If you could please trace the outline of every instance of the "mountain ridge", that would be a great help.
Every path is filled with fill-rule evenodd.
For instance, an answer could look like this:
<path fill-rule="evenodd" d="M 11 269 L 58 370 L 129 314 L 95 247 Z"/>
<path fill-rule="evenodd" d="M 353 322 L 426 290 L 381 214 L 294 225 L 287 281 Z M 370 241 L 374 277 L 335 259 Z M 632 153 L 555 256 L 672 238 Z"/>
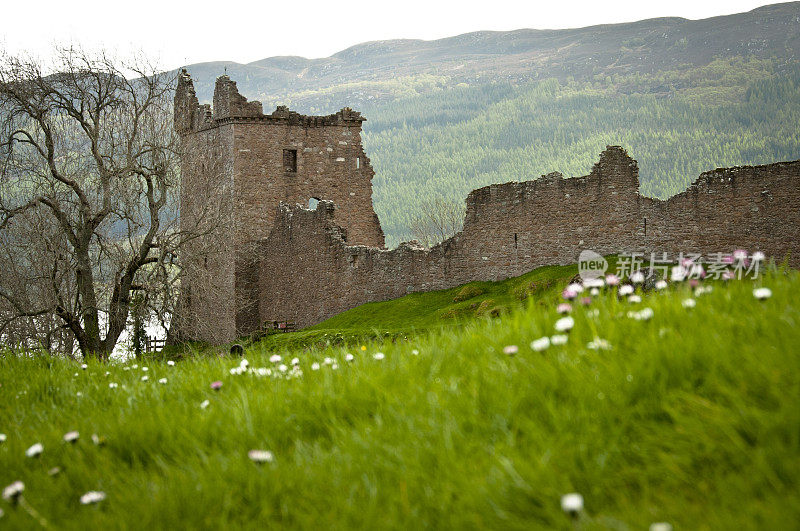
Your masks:
<path fill-rule="evenodd" d="M 747 12 L 694 20 L 680 17 L 659 17 L 637 21 L 564 29 L 536 29 L 524 28 L 507 31 L 482 30 L 433 40 L 401 39 L 369 41 L 353 45 L 324 58 L 306 58 L 299 56 L 274 56 L 247 63 L 220 60 L 184 66 L 193 75 L 200 100 L 210 102 L 215 78 L 226 72 L 239 83 L 240 92 L 252 99 L 280 99 L 294 92 L 331 87 L 347 83 L 380 81 L 410 75 L 428 74 L 445 76 L 454 82 L 472 82 L 489 79 L 501 79 L 513 82 L 553 77 L 584 79 L 595 75 L 638 72 L 647 73 L 683 65 L 704 65 L 716 58 L 737 55 L 752 57 L 790 56 L 794 58 L 800 57 L 800 1 L 762 6 Z"/>

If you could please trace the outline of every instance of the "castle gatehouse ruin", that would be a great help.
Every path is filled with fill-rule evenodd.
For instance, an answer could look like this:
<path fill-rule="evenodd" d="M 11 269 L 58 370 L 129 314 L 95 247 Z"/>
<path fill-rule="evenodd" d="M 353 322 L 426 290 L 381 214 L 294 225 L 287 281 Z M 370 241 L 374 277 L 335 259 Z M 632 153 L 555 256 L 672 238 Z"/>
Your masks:
<path fill-rule="evenodd" d="M 463 231 L 428 250 L 408 243 L 386 251 L 382 230 L 372 205 L 372 168 L 361 144 L 362 115 L 348 108 L 329 116 L 304 116 L 279 106 L 272 114 L 264 115 L 259 102 L 247 102 L 227 75 L 217 79 L 212 107 L 198 103 L 189 74 L 180 75 L 175 98 L 175 127 L 181 136 L 184 155 L 182 171 L 181 216 L 193 216 L 202 202 L 204 183 L 219 180 L 227 214 L 214 237 L 221 240 L 215 254 L 198 259 L 190 253 L 181 259 L 185 272 L 182 304 L 184 335 L 212 342 L 224 342 L 259 329 L 264 321 L 289 320 L 306 327 L 363 303 L 391 299 L 413 292 L 450 288 L 474 280 L 498 280 L 522 274 L 541 265 L 573 264 L 585 248 L 608 255 L 623 251 L 709 254 L 744 248 L 800 266 L 800 161 L 720 169 L 704 173 L 685 191 L 665 201 L 640 196 L 637 163 L 621 147 L 608 146 L 588 176 L 564 179 L 558 172 L 534 180 L 493 185 L 472 191 L 467 198 Z M 320 200 L 315 209 L 307 208 L 310 200 Z"/>

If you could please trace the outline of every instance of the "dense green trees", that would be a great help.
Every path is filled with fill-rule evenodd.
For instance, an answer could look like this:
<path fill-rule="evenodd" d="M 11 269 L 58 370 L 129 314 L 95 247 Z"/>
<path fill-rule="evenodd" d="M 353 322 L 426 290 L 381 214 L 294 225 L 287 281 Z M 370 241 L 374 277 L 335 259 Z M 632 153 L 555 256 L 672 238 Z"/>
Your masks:
<path fill-rule="evenodd" d="M 437 197 L 462 200 L 470 190 L 487 184 L 532 179 L 551 171 L 561 171 L 566 176 L 586 175 L 606 145 L 622 145 L 639 161 L 642 194 L 664 199 L 685 189 L 702 172 L 717 167 L 800 159 L 800 69 L 795 65 L 777 67 L 768 61 L 725 60 L 700 69 L 661 73 L 650 76 L 608 76 L 588 82 L 560 82 L 552 80 L 513 86 L 503 81 L 471 86 L 463 84 L 361 108 L 369 120 L 365 125 L 365 145 L 377 173 L 374 183 L 374 201 L 390 246 L 407 237 L 411 220 L 417 215 L 423 198 Z"/>

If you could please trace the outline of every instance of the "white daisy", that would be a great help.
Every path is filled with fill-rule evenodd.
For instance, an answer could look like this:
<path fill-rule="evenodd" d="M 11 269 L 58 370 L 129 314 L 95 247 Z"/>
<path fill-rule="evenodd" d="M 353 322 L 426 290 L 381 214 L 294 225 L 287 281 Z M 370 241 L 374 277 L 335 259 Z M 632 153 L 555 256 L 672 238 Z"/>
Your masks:
<path fill-rule="evenodd" d="M 587 348 L 594 350 L 610 350 L 612 347 L 610 343 L 606 340 L 601 338 L 595 337 L 595 339 L 587 344 Z"/>
<path fill-rule="evenodd" d="M 758 288 L 753 291 L 753 295 L 756 299 L 761 300 L 769 299 L 772 295 L 771 289 L 764 287 Z"/>
<path fill-rule="evenodd" d="M 37 443 L 29 447 L 26 451 L 26 456 L 30 458 L 34 457 L 38 457 L 43 451 L 43 446 L 41 443 Z"/>
<path fill-rule="evenodd" d="M 684 308 L 693 308 L 696 306 L 696 302 L 694 299 L 690 298 L 686 298 L 681 303 Z"/>
<path fill-rule="evenodd" d="M 639 319 L 641 320 L 645 320 L 645 321 L 649 320 L 653 317 L 654 313 L 655 312 L 651 309 L 653 308 L 646 307 L 639 311 Z"/>
<path fill-rule="evenodd" d="M 274 457 L 273 453 L 267 450 L 250 450 L 248 453 L 248 457 L 253 461 L 257 463 L 263 463 L 268 462 L 270 463 L 274 461 Z"/>
<path fill-rule="evenodd" d="M 167 378 L 162 378 L 158 380 L 158 383 L 162 384 L 166 384 L 167 382 Z"/>
<path fill-rule="evenodd" d="M 353 355 L 349 353 L 347 355 L 346 353 L 345 359 L 346 361 L 351 362 L 354 360 L 354 355 Z"/>
<path fill-rule="evenodd" d="M 649 527 L 649 531 L 672 531 L 673 529 L 672 525 L 666 522 L 658 522 L 652 523 Z"/>
<path fill-rule="evenodd" d="M 339 367 L 340 366 L 336 363 L 334 363 L 331 365 L 331 369 L 333 370 L 337 370 Z"/>
<path fill-rule="evenodd" d="M 631 274 L 630 279 L 634 284 L 639 284 L 644 282 L 645 278 L 644 274 L 641 271 L 637 270 Z"/>
<path fill-rule="evenodd" d="M 273 354 L 269 359 L 270 362 L 275 363 L 279 363 L 282 359 L 283 358 L 279 355 L 277 354 Z"/>
<path fill-rule="evenodd" d="M 144 372 L 146 372 L 150 369 L 148 367 L 144 366 L 143 366 L 141 370 Z"/>
<path fill-rule="evenodd" d="M 760 251 L 755 251 L 752 256 L 752 260 L 755 262 L 760 262 L 765 260 L 765 255 L 764 253 Z"/>
<path fill-rule="evenodd" d="M 113 389 L 118 387 L 118 384 L 115 382 L 110 382 L 109 384 L 109 388 Z"/>
<path fill-rule="evenodd" d="M 654 313 L 651 308 L 645 308 L 640 311 L 632 311 L 627 313 L 627 316 L 635 320 L 648 320 L 652 318 Z"/>
<path fill-rule="evenodd" d="M 88 367 L 88 365 L 84 363 L 84 364 L 81 365 L 81 369 L 86 370 Z"/>
<path fill-rule="evenodd" d="M 550 337 L 550 341 L 552 345 L 563 345 L 567 343 L 568 341 L 568 336 L 564 334 L 557 334 Z"/>
<path fill-rule="evenodd" d="M 584 291 L 584 286 L 579 283 L 575 283 L 568 285 L 566 289 L 575 293 L 580 293 Z"/>
<path fill-rule="evenodd" d="M 561 332 L 565 332 L 571 330 L 574 326 L 574 320 L 571 316 L 567 316 L 562 318 L 557 321 L 554 326 L 556 331 Z"/>
<path fill-rule="evenodd" d="M 323 361 L 324 364 L 327 365 L 331 365 L 334 363 L 334 359 L 330 357 L 325 357 Z"/>
<path fill-rule="evenodd" d="M 576 515 L 583 510 L 584 502 L 582 495 L 577 493 L 570 493 L 562 496 L 561 500 L 561 504 L 562 510 L 571 515 Z"/>
<path fill-rule="evenodd" d="M 3 433 L 0 433 L 0 443 L 2 443 L 6 441 L 7 439 L 7 435 Z"/>
<path fill-rule="evenodd" d="M 411 351 L 413 356 L 414 354 L 415 356 L 419 355 L 419 350 L 415 349 L 414 349 Z"/>
<path fill-rule="evenodd" d="M 545 351 L 550 345 L 550 337 L 545 336 L 531 342 L 530 345 L 531 349 L 537 352 Z"/>
<path fill-rule="evenodd" d="M 210 401 L 206 399 L 200 403 L 200 407 L 201 409 L 205 409 L 210 405 Z"/>
<path fill-rule="evenodd" d="M 285 373 L 288 369 L 287 365 L 283 364 L 281 364 L 280 366 L 279 364 L 278 370 Z"/>
<path fill-rule="evenodd" d="M 512 356 L 518 353 L 518 349 L 517 345 L 508 345 L 503 348 L 503 352 L 507 355 Z"/>
<path fill-rule="evenodd" d="M 686 277 L 688 273 L 687 269 L 685 267 L 678 265 L 680 266 L 674 266 L 671 270 L 671 277 L 670 277 L 673 282 L 682 282 Z"/>
<path fill-rule="evenodd" d="M 291 361 L 291 365 L 294 366 L 295 366 L 299 365 L 300 361 L 298 357 L 294 357 Z"/>
<path fill-rule="evenodd" d="M 16 481 L 4 488 L 2 495 L 2 499 L 9 501 L 15 500 L 21 495 L 25 488 L 24 483 L 20 481 Z"/>
<path fill-rule="evenodd" d="M 80 398 L 81 397 L 83 397 L 83 393 L 79 391 L 76 394 L 76 396 Z"/>
<path fill-rule="evenodd" d="M 65 442 L 72 443 L 76 442 L 79 438 L 79 432 L 77 431 L 71 431 L 64 434 L 63 439 Z"/>
<path fill-rule="evenodd" d="M 642 300 L 641 296 L 634 294 L 633 294 L 628 297 L 628 301 L 631 303 L 640 303 L 643 301 Z"/>
<path fill-rule="evenodd" d="M 175 362 L 172 360 L 168 360 L 167 363 L 168 366 L 175 366 Z"/>
<path fill-rule="evenodd" d="M 632 294 L 634 291 L 634 287 L 628 284 L 627 284 L 620 286 L 618 292 L 620 296 L 626 296 Z"/>
<path fill-rule="evenodd" d="M 141 377 L 141 381 L 144 382 L 148 381 L 149 379 L 150 378 L 146 375 L 145 375 Z"/>
<path fill-rule="evenodd" d="M 655 288 L 658 290 L 662 290 L 667 288 L 668 287 L 668 283 L 664 280 L 660 280 L 655 283 Z"/>
<path fill-rule="evenodd" d="M 320 369 L 320 364 L 316 362 L 314 362 L 313 364 L 312 362 L 311 369 L 314 371 L 316 371 Z"/>
<path fill-rule="evenodd" d="M 376 352 L 373 356 L 374 359 L 377 360 L 383 360 L 385 357 L 384 353 L 380 352 Z"/>
<path fill-rule="evenodd" d="M 81 496 L 80 501 L 81 504 L 86 505 L 98 503 L 106 499 L 106 493 L 99 491 L 90 491 Z"/>

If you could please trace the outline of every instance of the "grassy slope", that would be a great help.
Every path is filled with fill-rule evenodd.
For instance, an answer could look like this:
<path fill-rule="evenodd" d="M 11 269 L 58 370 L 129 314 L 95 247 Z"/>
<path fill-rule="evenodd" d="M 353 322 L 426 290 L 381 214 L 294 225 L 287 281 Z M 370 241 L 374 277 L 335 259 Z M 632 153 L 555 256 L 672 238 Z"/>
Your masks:
<path fill-rule="evenodd" d="M 539 305 L 547 305 L 558 299 L 563 288 L 577 273 L 577 266 L 543 266 L 524 275 L 497 282 L 475 282 L 445 290 L 410 294 L 394 300 L 365 304 L 342 313 L 314 326 L 298 332 L 272 335 L 262 340 L 257 347 L 262 350 L 283 350 L 308 346 L 320 347 L 332 343 L 351 343 L 383 336 L 392 337 L 407 337 L 421 332 L 456 326 L 465 320 L 504 312 L 525 306 L 528 296 L 534 297 Z M 608 257 L 611 269 L 615 267 L 616 257 Z"/>
<path fill-rule="evenodd" d="M 632 305 L 607 295 L 575 311 L 575 326 L 566 345 L 535 354 L 525 345 L 544 334 L 552 334 L 555 311 L 535 305 L 495 320 L 472 320 L 460 328 L 443 329 L 392 344 L 369 344 L 353 351 L 357 360 L 346 364 L 343 350 L 335 348 L 300 354 L 303 377 L 287 380 L 228 374 L 237 361 L 214 358 L 189 359 L 171 367 L 152 361 L 147 382 L 139 381 L 143 371 L 91 364 L 85 372 L 66 360 L 0 358 L 0 430 L 9 436 L 0 447 L 0 486 L 19 479 L 26 483 L 26 500 L 58 528 L 256 528 L 266 524 L 310 528 L 570 528 L 559 508 L 559 496 L 577 490 L 586 498 L 586 529 L 642 529 L 654 521 L 669 521 L 678 529 L 791 529 L 800 521 L 800 348 L 800 313 L 795 295 L 800 289 L 800 274 L 774 274 L 763 281 L 775 294 L 763 303 L 752 298 L 752 282 L 718 285 L 689 311 L 681 306 L 685 285 L 644 297 L 656 316 L 647 323 L 625 317 Z M 30 527 L 33 521 L 22 511 L 0 501 L 8 528 Z M 247 450 L 266 447 L 275 453 L 275 463 L 261 467 L 247 460 Z M 78 496 L 93 489 L 104 490 L 109 498 L 98 506 L 80 507 Z M 310 363 L 328 356 L 339 360 L 339 369 L 310 370 Z M 598 335 L 614 346 L 610 351 L 589 350 L 586 344 Z M 40 441 L 46 448 L 40 459 L 24 458 L 25 448 Z M 60 442 L 63 432 L 79 429 L 82 439 L 73 446 Z M 248 352 L 252 366 L 270 366 L 266 353 Z M 508 357 L 501 352 L 509 343 L 521 346 L 518 356 Z M 99 448 L 88 439 L 94 432 L 108 441 Z M 65 470 L 53 479 L 45 472 L 56 464 Z M 210 391 L 209 382 L 223 380 L 221 392 Z M 378 349 L 387 355 L 382 362 L 371 357 Z M 208 409 L 198 407 L 205 398 L 212 402 Z"/>

